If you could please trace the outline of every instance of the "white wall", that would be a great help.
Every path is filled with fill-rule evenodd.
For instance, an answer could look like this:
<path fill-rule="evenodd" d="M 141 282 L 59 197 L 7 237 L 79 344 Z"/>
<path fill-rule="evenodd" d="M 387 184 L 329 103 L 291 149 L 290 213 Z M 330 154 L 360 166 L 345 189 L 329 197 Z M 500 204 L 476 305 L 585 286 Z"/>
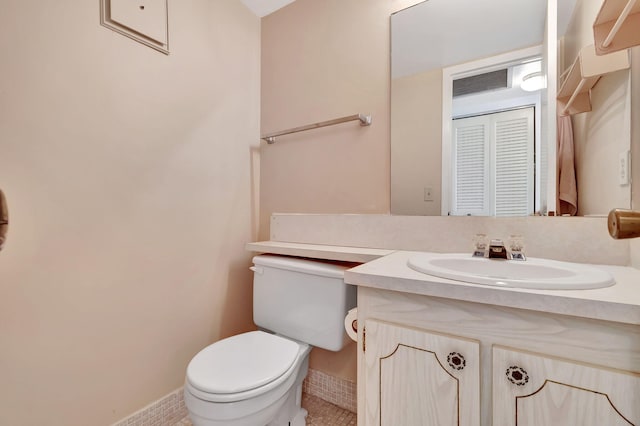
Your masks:
<path fill-rule="evenodd" d="M 169 3 L 170 57 L 99 26 L 99 1 L 65 0 L 50 2 L 4 0 L 0 12 L 0 185 L 8 198 L 10 213 L 9 238 L 0 258 L 0 425 L 106 425 L 118 420 L 182 385 L 187 363 L 198 350 L 218 338 L 252 328 L 250 256 L 243 244 L 255 238 L 257 199 L 252 185 L 258 169 L 253 152 L 259 137 L 260 21 L 239 2 L 198 0 Z"/>

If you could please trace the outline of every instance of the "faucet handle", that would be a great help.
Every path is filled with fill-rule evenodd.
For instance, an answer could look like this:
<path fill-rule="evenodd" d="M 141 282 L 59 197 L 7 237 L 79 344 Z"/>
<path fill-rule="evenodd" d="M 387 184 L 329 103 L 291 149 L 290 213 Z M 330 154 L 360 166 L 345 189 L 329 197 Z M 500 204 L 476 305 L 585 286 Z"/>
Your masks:
<path fill-rule="evenodd" d="M 511 253 L 511 260 L 526 260 L 524 253 L 524 240 L 522 235 L 517 234 L 512 234 L 509 239 L 509 249 Z"/>
<path fill-rule="evenodd" d="M 485 257 L 487 251 L 488 245 L 488 239 L 486 234 L 479 233 L 475 235 L 473 239 L 474 248 L 473 257 Z"/>
<path fill-rule="evenodd" d="M 482 249 L 486 249 L 488 244 L 488 238 L 486 234 L 479 233 L 474 236 L 473 240 L 475 248 Z"/>
<path fill-rule="evenodd" d="M 510 250 L 515 251 L 523 251 L 524 247 L 524 240 L 521 234 L 512 234 L 509 239 L 508 241 Z"/>

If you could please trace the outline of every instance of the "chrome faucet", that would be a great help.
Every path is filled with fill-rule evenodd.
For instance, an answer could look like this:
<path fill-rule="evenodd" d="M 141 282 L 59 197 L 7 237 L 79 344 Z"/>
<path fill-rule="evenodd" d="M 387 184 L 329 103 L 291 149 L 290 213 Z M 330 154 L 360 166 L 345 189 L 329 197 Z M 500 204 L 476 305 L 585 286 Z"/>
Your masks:
<path fill-rule="evenodd" d="M 493 259 L 516 260 L 522 261 L 526 260 L 523 250 L 523 246 L 522 237 L 519 235 L 511 235 L 509 242 L 509 250 L 501 239 L 493 239 L 487 244 L 488 240 L 486 234 L 477 234 L 474 238 L 474 249 L 473 256 Z"/>
<path fill-rule="evenodd" d="M 503 241 L 499 239 L 492 239 L 489 246 L 488 257 L 491 259 L 503 259 L 507 260 L 509 257 L 505 246 Z"/>

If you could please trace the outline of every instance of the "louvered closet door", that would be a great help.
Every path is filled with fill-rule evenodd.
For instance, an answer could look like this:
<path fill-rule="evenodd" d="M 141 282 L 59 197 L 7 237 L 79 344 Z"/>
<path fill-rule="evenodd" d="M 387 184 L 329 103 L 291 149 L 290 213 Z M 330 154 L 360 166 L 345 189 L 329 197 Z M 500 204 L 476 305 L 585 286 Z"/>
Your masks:
<path fill-rule="evenodd" d="M 490 215 L 489 173 L 490 167 L 490 142 L 489 135 L 490 123 L 485 116 L 479 116 L 453 121 L 453 147 L 452 151 L 453 169 L 452 175 L 453 179 L 452 215 Z"/>
<path fill-rule="evenodd" d="M 495 216 L 526 216 L 533 212 L 534 191 L 533 186 L 533 170 L 534 128 L 533 124 L 534 110 L 532 107 L 492 115 L 495 141 Z"/>
<path fill-rule="evenodd" d="M 452 174 L 453 180 L 452 215 L 526 216 L 532 213 L 534 208 L 534 107 L 454 120 L 453 125 Z"/>

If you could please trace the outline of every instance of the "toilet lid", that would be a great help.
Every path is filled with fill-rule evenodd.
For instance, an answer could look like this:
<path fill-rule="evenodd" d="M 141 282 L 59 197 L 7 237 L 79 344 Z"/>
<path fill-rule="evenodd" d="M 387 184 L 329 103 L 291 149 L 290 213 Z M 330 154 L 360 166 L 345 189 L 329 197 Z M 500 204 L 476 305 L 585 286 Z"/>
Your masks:
<path fill-rule="evenodd" d="M 273 381 L 285 373 L 295 362 L 300 346 L 294 342 L 278 336 L 260 331 L 254 331 L 230 337 L 217 342 L 205 348 L 194 357 L 187 368 L 187 378 L 192 386 L 204 392 L 218 394 L 226 394 L 242 392 L 263 386 Z"/>

